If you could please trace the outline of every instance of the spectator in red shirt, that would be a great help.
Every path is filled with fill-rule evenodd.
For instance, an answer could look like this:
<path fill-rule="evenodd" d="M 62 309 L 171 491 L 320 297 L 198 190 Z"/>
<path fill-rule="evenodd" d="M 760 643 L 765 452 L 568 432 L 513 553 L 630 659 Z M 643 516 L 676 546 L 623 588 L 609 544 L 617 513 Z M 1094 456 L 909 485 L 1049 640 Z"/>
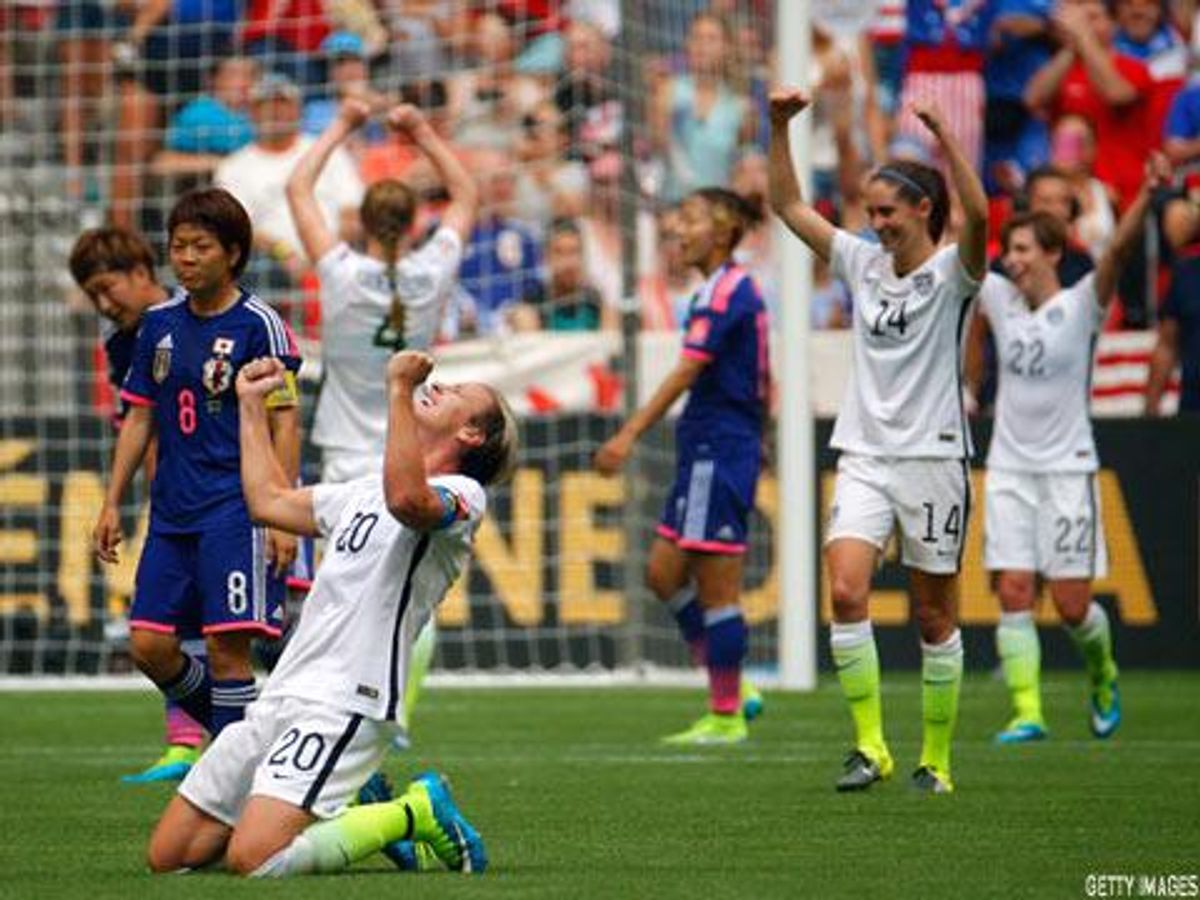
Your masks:
<path fill-rule="evenodd" d="M 306 93 L 311 93 L 323 82 L 324 74 L 319 48 L 333 29 L 326 16 L 323 0 L 248 0 L 241 38 L 245 54 L 262 59 L 265 68 L 285 75 L 300 85 Z"/>
<path fill-rule="evenodd" d="M 1060 49 L 1032 78 L 1026 90 L 1025 100 L 1032 109 L 1046 113 L 1054 121 L 1068 114 L 1080 115 L 1094 124 L 1097 142 L 1096 176 L 1115 189 L 1122 209 L 1131 202 L 1140 187 L 1146 156 L 1159 145 L 1159 132 L 1153 131 L 1148 104 L 1154 81 L 1145 63 L 1114 51 L 1115 24 L 1101 0 L 1063 0 L 1053 16 L 1054 31 L 1061 43 Z"/>

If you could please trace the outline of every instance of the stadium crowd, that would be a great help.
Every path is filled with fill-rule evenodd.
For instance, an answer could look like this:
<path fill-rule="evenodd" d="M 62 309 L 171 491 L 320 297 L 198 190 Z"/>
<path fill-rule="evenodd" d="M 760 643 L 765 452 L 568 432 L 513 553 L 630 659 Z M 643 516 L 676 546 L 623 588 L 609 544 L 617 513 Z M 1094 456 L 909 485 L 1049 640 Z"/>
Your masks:
<path fill-rule="evenodd" d="M 698 278 L 680 262 L 677 201 L 700 186 L 727 186 L 765 210 L 768 83 L 776 61 L 770 0 L 685 0 L 647 6 L 635 24 L 646 54 L 639 64 L 640 110 L 625 110 L 617 76 L 625 43 L 617 0 L 131 0 L 16 0 L 5 8 L 0 108 L 5 129 L 39 128 L 28 116 L 50 116 L 67 196 L 80 209 L 162 239 L 162 211 L 185 188 L 211 182 L 228 187 L 250 210 L 256 233 L 250 281 L 304 333 L 318 334 L 317 276 L 300 247 L 283 192 L 288 172 L 349 97 L 380 111 L 401 100 L 416 104 L 479 180 L 481 206 L 442 339 L 518 330 L 616 329 L 623 286 L 619 191 L 628 183 L 638 188 L 637 267 L 643 329 L 679 329 Z M 865 231 L 864 176 L 887 158 L 943 163 L 910 107 L 935 102 L 988 188 L 992 252 L 1004 221 L 1018 208 L 1047 209 L 1068 223 L 1071 242 L 1062 273 L 1065 286 L 1091 269 L 1136 191 L 1148 153 L 1162 148 L 1176 166 L 1176 184 L 1155 196 L 1153 222 L 1123 278 L 1108 329 L 1160 329 L 1149 378 L 1147 411 L 1155 413 L 1175 363 L 1183 361 L 1183 407 L 1200 408 L 1200 319 L 1196 246 L 1200 238 L 1200 80 L 1188 77 L 1200 46 L 1200 14 L 1191 0 L 883 0 L 851 30 L 836 14 L 839 4 L 815 4 L 810 71 L 814 95 L 813 196 L 819 208 L 848 230 Z M 417 228 L 429 230 L 446 198 L 422 155 L 373 120 L 334 156 L 316 191 L 328 221 L 351 245 L 363 239 L 356 213 L 365 189 L 383 177 L 401 177 L 421 192 Z M 853 300 L 846 287 L 818 264 L 811 314 L 813 328 L 848 328 Z M 779 304 L 771 228 L 763 223 L 746 236 L 738 255 L 760 282 L 770 311 Z M 53 35 L 56 102 L 37 106 L 21 100 L 47 87 L 35 78 L 38 35 Z M 621 154 L 622 127 L 637 119 L 633 161 Z M 953 240 L 962 213 L 953 211 L 948 239 Z"/>

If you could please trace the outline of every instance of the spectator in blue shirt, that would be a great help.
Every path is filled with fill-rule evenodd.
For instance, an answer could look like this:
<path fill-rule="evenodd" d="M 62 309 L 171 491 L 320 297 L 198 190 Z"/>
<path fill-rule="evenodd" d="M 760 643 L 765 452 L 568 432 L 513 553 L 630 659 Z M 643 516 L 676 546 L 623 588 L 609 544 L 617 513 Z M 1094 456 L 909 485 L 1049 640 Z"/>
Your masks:
<path fill-rule="evenodd" d="M 360 35 L 347 31 L 337 31 L 324 38 L 320 50 L 326 56 L 328 95 L 306 102 L 302 112 L 301 133 L 316 136 L 321 134 L 336 117 L 342 100 L 353 98 L 364 101 L 376 112 L 380 112 L 389 106 L 387 98 L 372 89 L 369 82 L 368 54 L 366 45 Z M 388 137 L 381 121 L 371 119 L 356 134 L 356 139 L 371 144 L 383 143 Z"/>
<path fill-rule="evenodd" d="M 248 58 L 235 56 L 222 59 L 214 64 L 210 77 L 210 91 L 186 104 L 168 122 L 163 149 L 156 154 L 151 164 L 151 171 L 158 176 L 210 176 L 222 158 L 253 142 L 255 135 L 254 126 L 249 114 L 250 94 L 259 77 L 258 63 Z"/>
<path fill-rule="evenodd" d="M 986 92 L 985 145 L 985 184 L 990 194 L 1003 193 L 1014 195 L 1019 192 L 1024 175 L 1049 162 L 1049 136 L 1046 122 L 1032 114 L 1024 102 L 1024 91 L 1031 77 L 1050 59 L 1054 47 L 1050 34 L 1050 15 L 1054 5 L 1052 0 L 999 0 L 990 35 L 990 48 L 984 70 Z"/>
<path fill-rule="evenodd" d="M 509 160 L 499 152 L 479 150 L 474 159 L 475 170 L 480 174 L 481 213 L 465 250 L 459 273 L 460 283 L 474 301 L 477 333 L 484 335 L 500 332 L 506 328 L 505 315 L 514 305 L 540 295 L 541 251 L 530 231 L 510 217 L 515 187 L 515 176 Z"/>

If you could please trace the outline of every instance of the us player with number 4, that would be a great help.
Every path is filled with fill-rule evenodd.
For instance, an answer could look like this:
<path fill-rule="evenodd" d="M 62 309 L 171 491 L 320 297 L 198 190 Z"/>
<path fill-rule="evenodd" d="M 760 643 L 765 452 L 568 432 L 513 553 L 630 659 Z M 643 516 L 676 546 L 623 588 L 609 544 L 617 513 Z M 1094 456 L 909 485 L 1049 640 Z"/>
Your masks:
<path fill-rule="evenodd" d="M 803 200 L 792 164 L 788 127 L 791 119 L 812 104 L 804 91 L 780 88 L 770 95 L 769 181 L 771 205 L 784 223 L 850 287 L 854 302 L 852 371 L 830 445 L 841 451 L 824 543 L 833 607 L 830 643 L 840 683 L 855 723 L 856 741 L 835 787 L 840 791 L 864 790 L 892 773 L 894 764 L 883 734 L 878 657 L 868 607 L 871 580 L 889 538 L 897 530 L 902 562 L 908 569 L 922 647 L 922 749 L 912 786 L 927 793 L 951 792 L 950 753 L 963 669 L 963 650 L 957 622 L 959 571 L 970 506 L 969 457 L 972 452 L 961 395 L 960 367 L 964 325 L 986 269 L 987 200 L 981 183 L 935 108 L 920 106 L 912 110 L 941 146 L 964 215 L 956 243 L 940 245 L 952 206 L 946 180 L 937 169 L 907 161 L 891 161 L 871 173 L 864 192 L 870 223 L 880 243 L 870 243 L 834 226 Z"/>
<path fill-rule="evenodd" d="M 290 330 L 269 306 L 237 285 L 252 247 L 252 225 L 242 205 L 224 189 L 202 189 L 182 196 L 168 218 L 169 258 L 180 288 L 173 297 L 149 309 L 143 319 L 121 395 L 129 407 L 114 455 L 109 483 L 93 536 L 96 553 L 103 562 L 115 563 L 121 539 L 119 504 L 155 435 L 159 458 L 151 490 L 150 526 L 138 568 L 130 620 L 132 656 L 142 672 L 215 736 L 239 718 L 256 694 L 250 647 L 255 636 L 280 636 L 286 572 L 296 554 L 296 539 L 288 533 L 269 531 L 251 521 L 242 492 L 235 374 L 246 361 L 269 355 L 280 360 L 288 375 L 270 401 L 273 451 L 290 477 L 297 477 L 299 462 L 298 401 L 294 376 L 301 363 Z M 180 636 L 199 628 L 208 651 L 208 665 L 181 650 Z"/>
<path fill-rule="evenodd" d="M 1110 738 L 1121 722 L 1121 708 L 1109 621 L 1103 608 L 1091 599 L 1091 580 L 1107 573 L 1107 558 L 1096 478 L 1099 463 L 1089 418 L 1090 386 L 1095 343 L 1117 286 L 1121 266 L 1139 237 L 1154 191 L 1170 183 L 1171 171 L 1166 159 L 1157 153 L 1148 162 L 1142 188 L 1121 219 L 1095 270 L 1067 289 L 1060 284 L 1057 269 L 1068 239 L 1060 220 L 1041 212 L 1018 214 L 1005 224 L 1001 237 L 1005 275 L 989 272 L 980 294 L 979 317 L 993 333 L 997 349 L 998 387 L 993 438 L 988 452 L 985 494 L 985 561 L 1002 609 L 995 641 L 1013 706 L 1013 717 L 996 738 L 1002 745 L 1039 740 L 1047 736 L 1040 695 L 1040 645 L 1033 614 L 1040 578 L 1047 582 L 1051 599 L 1084 660 L 1091 685 L 1089 724 L 1096 738 Z M 984 332 L 973 328 L 975 353 Z"/>

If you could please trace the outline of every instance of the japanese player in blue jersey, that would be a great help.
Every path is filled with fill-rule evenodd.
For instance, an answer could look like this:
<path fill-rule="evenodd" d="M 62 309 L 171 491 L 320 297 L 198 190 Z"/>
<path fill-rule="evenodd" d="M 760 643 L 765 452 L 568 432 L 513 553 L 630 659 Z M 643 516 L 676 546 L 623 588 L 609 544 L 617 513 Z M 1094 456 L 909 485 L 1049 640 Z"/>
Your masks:
<path fill-rule="evenodd" d="M 74 279 L 100 315 L 110 383 L 119 391 L 132 362 L 137 333 L 146 309 L 170 298 L 170 292 L 156 280 L 154 251 L 141 235 L 123 228 L 106 227 L 85 231 L 76 241 L 69 259 L 69 267 Z M 161 756 L 144 771 L 122 778 L 127 783 L 182 779 L 198 757 L 204 736 L 202 726 L 173 701 L 165 700 L 166 746 Z M 143 466 L 147 480 L 152 479 L 156 452 L 152 446 L 146 453 Z M 120 402 L 113 416 L 114 429 L 119 430 L 128 406 Z M 189 652 L 204 654 L 203 641 L 189 641 Z"/>
<path fill-rule="evenodd" d="M 114 562 L 120 538 L 119 503 L 153 436 L 158 440 L 157 469 L 151 491 L 150 529 L 138 568 L 131 620 L 131 652 L 138 667 L 214 735 L 240 717 L 255 693 L 251 656 L 251 641 L 258 635 L 278 636 L 282 619 L 283 577 L 295 554 L 295 537 L 261 529 L 251 522 L 241 490 L 237 400 L 233 387 L 237 369 L 247 360 L 272 355 L 289 369 L 285 386 L 270 399 L 273 447 L 288 476 L 296 478 L 299 458 L 298 415 L 294 373 L 300 367 L 293 338 L 277 313 L 238 286 L 252 246 L 252 227 L 243 206 L 225 190 L 209 189 L 190 192 L 177 202 L 168 219 L 170 261 L 182 291 L 145 313 L 121 397 L 131 404 L 116 447 L 109 486 L 93 536 L 97 554 L 105 562 Z M 179 636 L 197 626 L 206 639 L 208 666 L 181 650 Z"/>
<path fill-rule="evenodd" d="M 733 259 L 734 250 L 758 214 L 736 194 L 720 188 L 705 188 L 687 197 L 681 205 L 682 252 L 686 263 L 697 268 L 707 279 L 691 301 L 681 359 L 649 401 L 596 453 L 595 466 L 602 474 L 613 475 L 622 467 L 639 435 L 665 415 L 684 391 L 691 391 L 676 428 L 677 471 L 648 561 L 647 583 L 661 601 L 668 603 L 697 664 L 707 666 L 711 710 L 688 729 L 665 740 L 677 744 L 730 744 L 747 738 L 746 718 L 761 709 L 761 699 L 741 674 L 748 631 L 739 604 L 749 514 L 754 504 L 770 384 L 767 315 L 758 286 Z"/>

